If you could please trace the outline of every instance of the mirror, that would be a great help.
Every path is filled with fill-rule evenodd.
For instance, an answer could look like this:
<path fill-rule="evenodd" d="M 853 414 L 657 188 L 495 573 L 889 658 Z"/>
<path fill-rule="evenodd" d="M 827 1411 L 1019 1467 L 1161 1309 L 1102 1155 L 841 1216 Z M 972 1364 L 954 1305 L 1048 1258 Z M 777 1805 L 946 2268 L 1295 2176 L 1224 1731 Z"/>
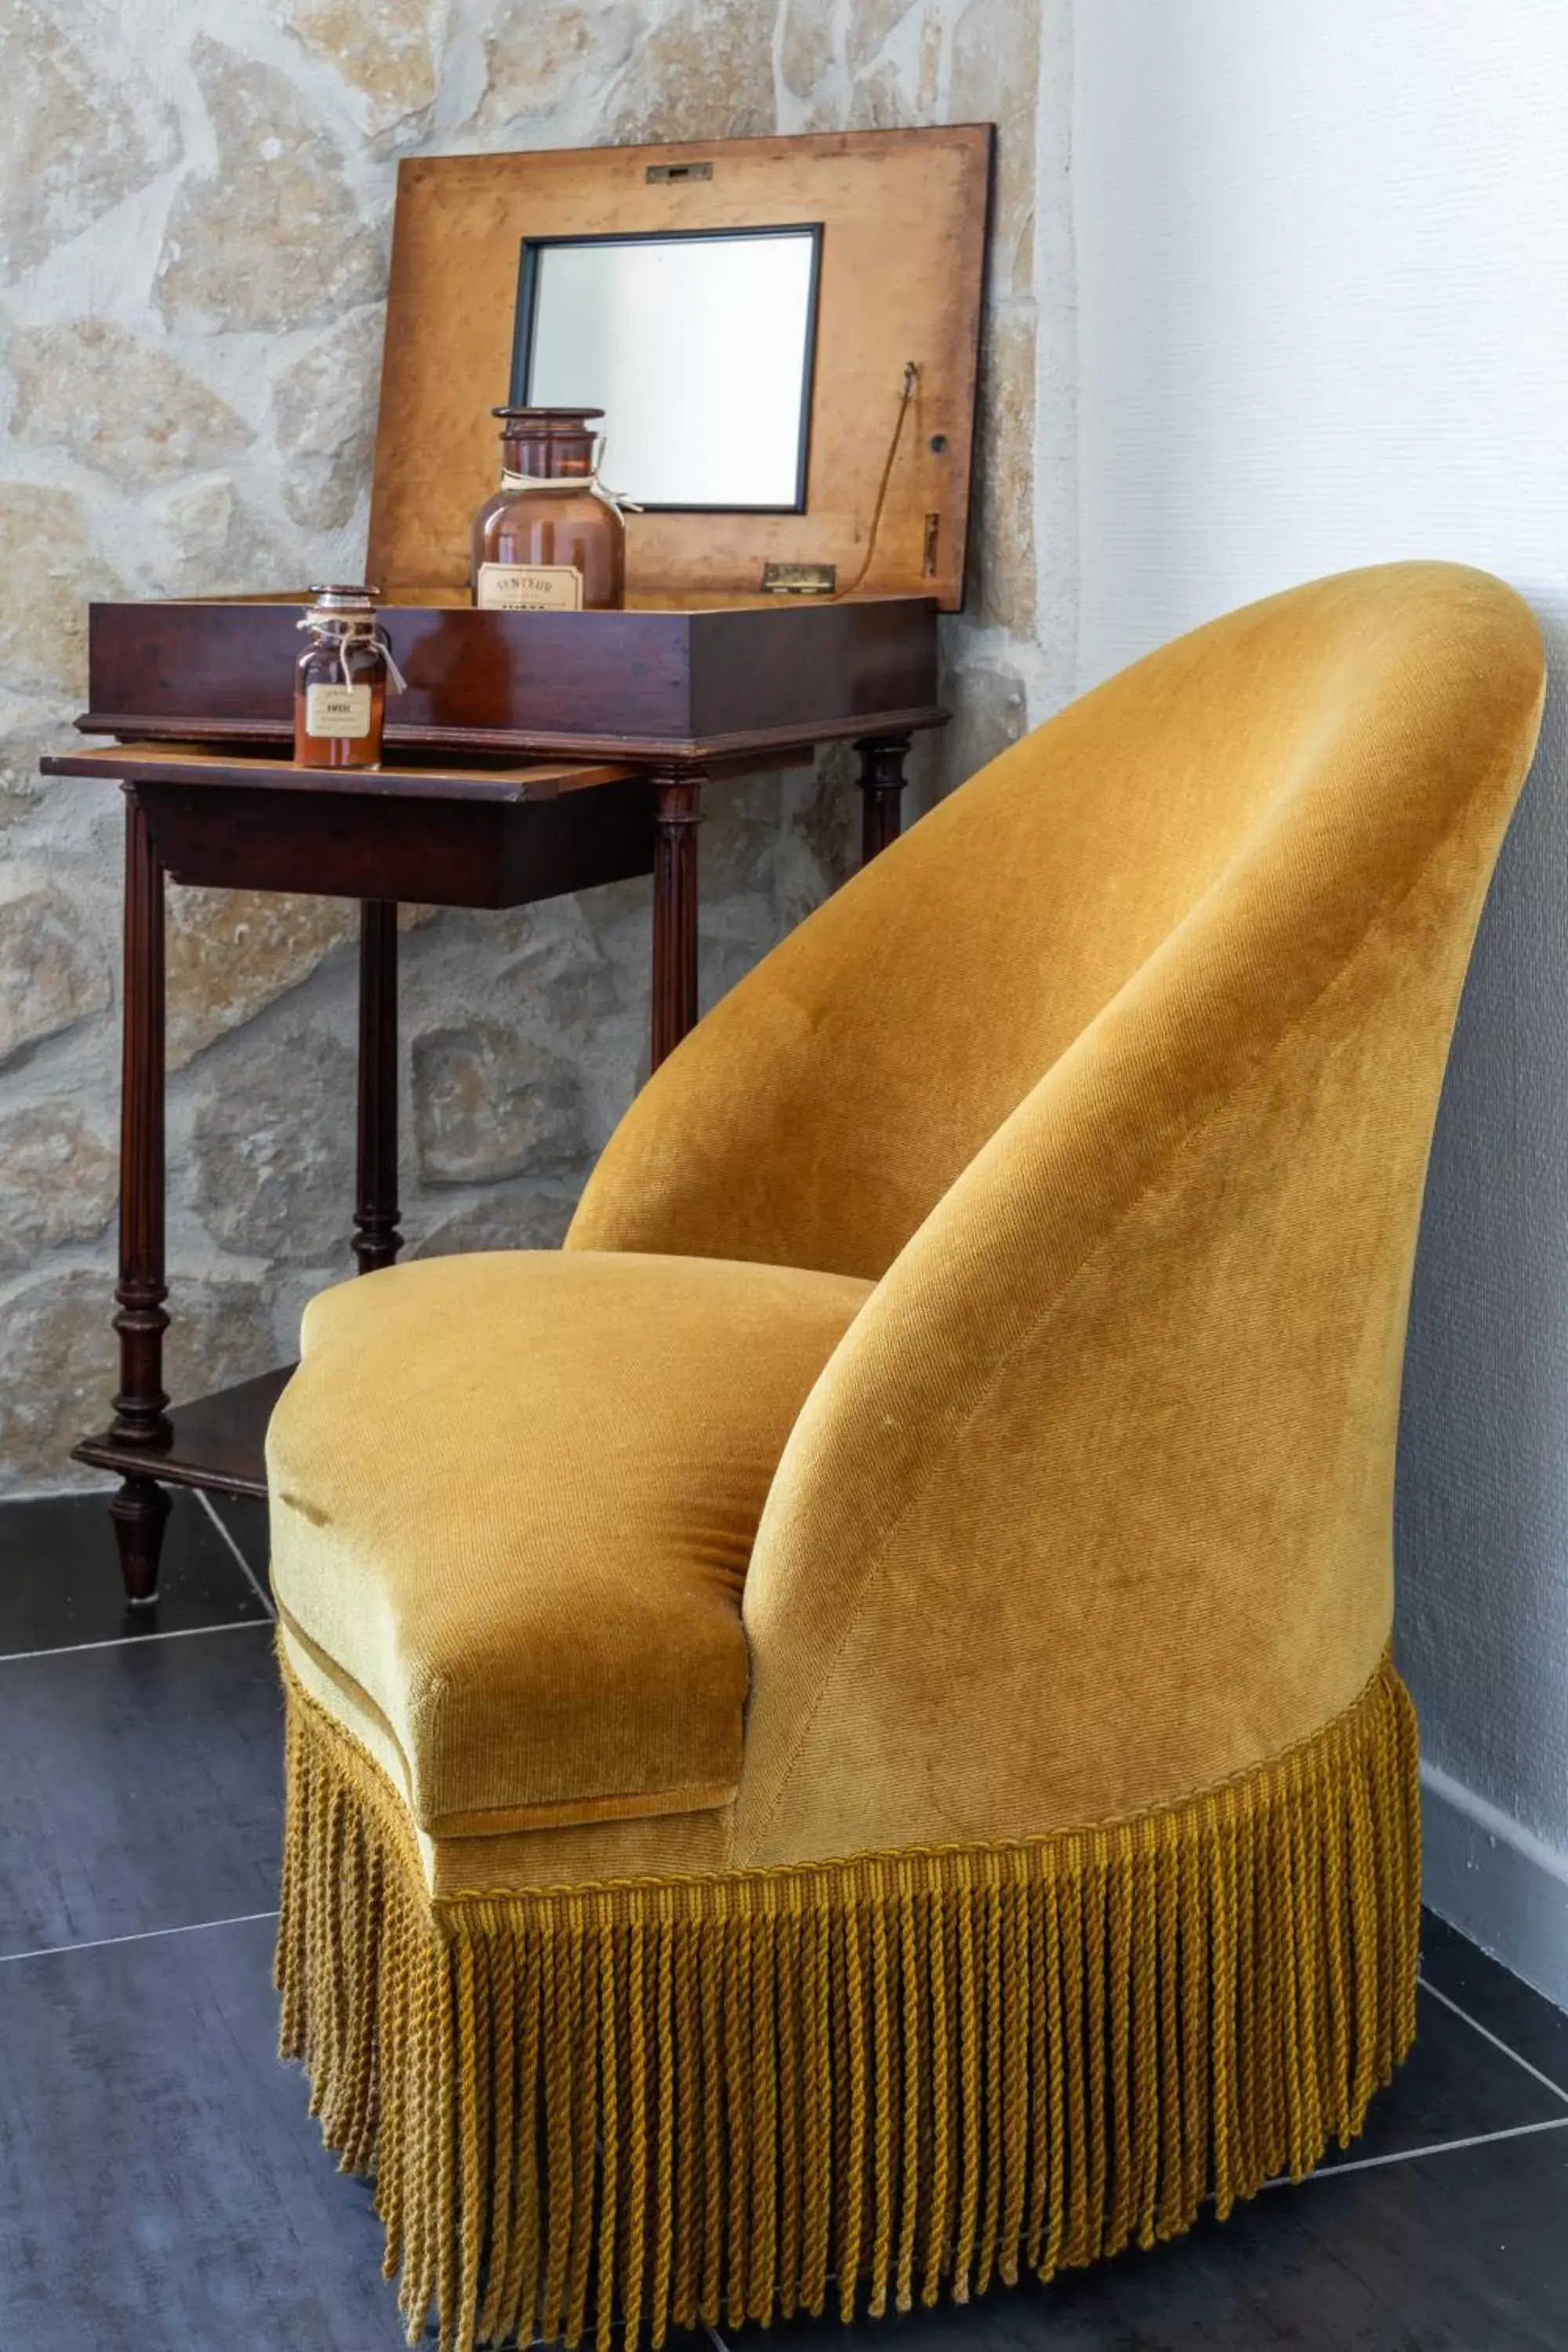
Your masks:
<path fill-rule="evenodd" d="M 605 412 L 605 479 L 611 488 L 647 509 L 805 512 L 821 227 L 807 226 L 525 240 L 522 248 L 510 400 L 518 405 L 602 408 Z"/>

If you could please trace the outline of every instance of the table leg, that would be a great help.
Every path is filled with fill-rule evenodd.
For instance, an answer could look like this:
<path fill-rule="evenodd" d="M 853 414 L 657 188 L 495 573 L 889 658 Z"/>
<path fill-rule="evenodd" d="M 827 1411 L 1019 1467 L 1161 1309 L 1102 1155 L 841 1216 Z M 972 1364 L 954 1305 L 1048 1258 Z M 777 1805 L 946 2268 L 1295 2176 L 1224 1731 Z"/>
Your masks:
<path fill-rule="evenodd" d="M 650 1068 L 657 1069 L 696 1023 L 698 993 L 698 827 L 701 821 L 702 770 L 676 767 L 658 773 L 653 780 L 657 796 L 654 887 L 652 1009 Z"/>
<path fill-rule="evenodd" d="M 900 835 L 902 795 L 906 781 L 903 763 L 911 740 L 908 735 L 858 740 L 857 747 L 860 756 L 859 782 L 862 792 L 862 866 L 868 863 Z"/>
<path fill-rule="evenodd" d="M 120 1258 L 114 1323 L 120 1343 L 120 1389 L 113 1401 L 112 1438 L 121 1444 L 154 1445 L 168 1440 L 167 1394 L 163 1385 L 163 1339 L 167 1327 L 164 1236 L 165 956 L 163 873 L 143 811 L 128 789 L 123 952 Z M 170 1502 L 163 1488 L 151 1477 L 127 1475 L 110 1507 L 127 1600 L 142 1604 L 155 1599 L 160 1553 Z"/>
<path fill-rule="evenodd" d="M 392 902 L 364 901 L 361 912 L 356 1199 L 353 1248 L 362 1275 L 394 1264 L 402 1245 L 398 1196 L 398 1102 L 397 908 Z"/>

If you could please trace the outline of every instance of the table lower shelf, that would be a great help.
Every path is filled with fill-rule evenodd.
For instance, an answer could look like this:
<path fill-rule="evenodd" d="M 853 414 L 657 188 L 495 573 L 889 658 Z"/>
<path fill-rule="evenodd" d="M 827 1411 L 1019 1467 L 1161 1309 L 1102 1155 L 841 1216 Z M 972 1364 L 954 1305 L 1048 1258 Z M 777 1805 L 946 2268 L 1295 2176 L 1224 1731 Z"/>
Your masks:
<path fill-rule="evenodd" d="M 264 1446 L 267 1428 L 279 1396 L 295 1367 L 289 1365 L 169 1411 L 172 1436 L 160 1446 L 128 1444 L 106 1433 L 84 1439 L 74 1450 L 73 1458 L 91 1466 L 156 1481 L 265 1499 L 268 1494 Z"/>

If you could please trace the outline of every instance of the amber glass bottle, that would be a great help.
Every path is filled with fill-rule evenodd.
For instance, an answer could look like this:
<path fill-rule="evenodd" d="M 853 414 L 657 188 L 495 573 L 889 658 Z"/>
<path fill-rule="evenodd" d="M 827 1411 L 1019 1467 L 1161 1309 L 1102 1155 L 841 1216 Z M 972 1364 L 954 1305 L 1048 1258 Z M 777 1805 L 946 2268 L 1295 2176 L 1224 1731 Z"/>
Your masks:
<path fill-rule="evenodd" d="M 296 664 L 294 697 L 295 761 L 300 765 L 321 768 L 368 768 L 381 763 L 389 660 L 380 629 L 374 590 L 362 586 L 320 585 L 310 589 L 313 603 L 298 625 L 308 633 L 306 649 Z"/>
<path fill-rule="evenodd" d="M 478 510 L 472 532 L 472 588 L 475 604 L 483 609 L 616 609 L 624 603 L 625 526 L 616 506 L 597 488 L 598 409 L 500 408 L 493 412 L 502 422 L 502 487 Z"/>

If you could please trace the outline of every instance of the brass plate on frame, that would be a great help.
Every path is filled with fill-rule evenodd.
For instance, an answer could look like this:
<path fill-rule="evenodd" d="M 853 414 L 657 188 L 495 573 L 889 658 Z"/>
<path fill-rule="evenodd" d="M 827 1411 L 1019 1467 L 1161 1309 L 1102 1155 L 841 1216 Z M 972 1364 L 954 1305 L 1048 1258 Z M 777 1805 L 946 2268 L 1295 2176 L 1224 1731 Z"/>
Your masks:
<path fill-rule="evenodd" d="M 832 595 L 837 586 L 836 567 L 830 564 L 793 563 L 770 562 L 763 565 L 761 587 L 764 593 L 781 595 Z"/>

